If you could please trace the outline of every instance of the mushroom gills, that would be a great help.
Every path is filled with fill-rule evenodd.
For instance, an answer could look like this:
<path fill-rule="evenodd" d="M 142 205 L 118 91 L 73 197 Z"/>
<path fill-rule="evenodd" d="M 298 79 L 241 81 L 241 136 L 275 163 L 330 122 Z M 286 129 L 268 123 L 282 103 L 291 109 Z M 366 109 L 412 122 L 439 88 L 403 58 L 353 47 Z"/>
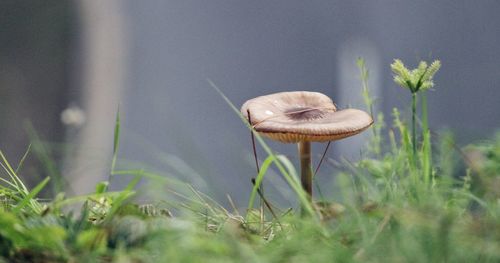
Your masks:
<path fill-rule="evenodd" d="M 301 106 L 296 106 L 285 110 L 284 114 L 290 118 L 290 119 L 298 121 L 303 120 L 309 120 L 322 118 L 324 116 L 325 112 L 320 109 L 316 108 Z"/>

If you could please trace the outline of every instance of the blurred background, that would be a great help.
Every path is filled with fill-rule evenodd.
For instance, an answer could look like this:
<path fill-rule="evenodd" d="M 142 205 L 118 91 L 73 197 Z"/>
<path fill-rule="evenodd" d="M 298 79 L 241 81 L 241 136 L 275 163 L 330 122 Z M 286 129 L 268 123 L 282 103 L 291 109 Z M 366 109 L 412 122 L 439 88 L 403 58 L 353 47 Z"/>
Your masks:
<path fill-rule="evenodd" d="M 35 140 L 21 175 L 32 184 L 57 170 L 62 176 L 53 186 L 56 191 L 66 184 L 68 194 L 82 194 L 92 191 L 96 182 L 106 179 L 109 173 L 113 143 L 114 120 L 119 104 L 122 120 L 119 168 L 145 169 L 181 179 L 222 201 L 228 193 L 238 204 L 244 204 L 251 189 L 250 179 L 255 173 L 249 133 L 238 117 L 208 83 L 209 78 L 239 107 L 244 101 L 257 96 L 283 91 L 302 90 L 318 91 L 328 95 L 342 108 L 355 107 L 364 109 L 356 58 L 364 57 L 370 72 L 370 88 L 377 101 L 377 110 L 385 113 L 388 124 L 393 106 L 408 111 L 410 94 L 393 83 L 389 63 L 399 57 L 412 68 L 421 60 L 441 59 L 443 66 L 435 78 L 436 88 L 428 94 L 431 129 L 438 131 L 446 128 L 454 131 L 460 145 L 491 136 L 500 125 L 500 15 L 500 2 L 456 0 L 436 1 L 307 1 L 147 0 L 143 1 L 123 0 L 76 0 L 70 1 L 0 0 L 0 148 L 14 165 L 20 160 L 31 141 Z M 355 160 L 361 156 L 367 135 L 335 142 L 328 157 Z M 271 175 L 267 177 L 278 198 L 288 199 L 289 191 L 279 177 Z M 268 142 L 274 149 L 296 161 L 295 146 Z M 326 164 L 318 177 L 322 185 L 331 185 L 332 167 Z M 313 150 L 318 154 L 322 152 L 324 145 L 314 143 Z M 120 177 L 114 177 L 115 188 L 122 184 Z"/>

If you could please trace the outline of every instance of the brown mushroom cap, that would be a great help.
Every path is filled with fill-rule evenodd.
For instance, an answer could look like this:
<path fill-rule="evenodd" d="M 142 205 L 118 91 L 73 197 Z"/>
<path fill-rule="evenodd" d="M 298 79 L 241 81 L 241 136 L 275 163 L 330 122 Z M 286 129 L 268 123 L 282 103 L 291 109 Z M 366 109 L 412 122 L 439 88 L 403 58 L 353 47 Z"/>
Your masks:
<path fill-rule="evenodd" d="M 357 134 L 368 128 L 373 122 L 372 118 L 364 111 L 353 109 L 337 110 L 331 99 L 323 94 L 315 92 L 301 91 L 283 92 L 259 97 L 249 100 L 242 105 L 241 112 L 248 119 L 248 112 L 250 112 L 251 125 L 261 134 L 275 140 L 288 143 L 296 143 L 301 141 L 320 142 L 338 140 Z"/>

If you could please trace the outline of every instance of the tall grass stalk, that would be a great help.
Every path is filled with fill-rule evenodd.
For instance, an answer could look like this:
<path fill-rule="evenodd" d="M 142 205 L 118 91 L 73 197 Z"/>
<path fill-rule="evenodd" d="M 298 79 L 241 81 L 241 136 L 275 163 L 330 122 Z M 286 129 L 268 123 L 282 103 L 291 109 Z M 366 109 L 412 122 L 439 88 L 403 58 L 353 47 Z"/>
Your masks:
<path fill-rule="evenodd" d="M 417 156 L 417 123 L 416 119 L 417 113 L 417 95 L 416 93 L 412 93 L 412 147 L 414 156 Z"/>
<path fill-rule="evenodd" d="M 412 153 L 413 155 L 412 164 L 416 169 L 417 163 L 417 159 L 419 156 L 425 159 L 421 161 L 421 168 L 425 170 L 423 176 L 423 180 L 429 184 L 430 178 L 431 152 L 430 141 L 430 134 L 428 130 L 427 107 L 426 102 L 424 97 L 422 113 L 423 115 L 422 123 L 423 153 L 419 155 L 418 153 L 417 122 L 417 101 L 419 92 L 422 92 L 431 88 L 434 86 L 433 77 L 440 68 L 442 64 L 437 60 L 428 65 L 426 61 L 421 61 L 416 69 L 410 70 L 405 66 L 401 60 L 397 59 L 391 64 L 391 68 L 394 74 L 394 79 L 395 83 L 404 88 L 407 88 L 411 93 L 411 129 Z"/>
<path fill-rule="evenodd" d="M 370 129 L 373 135 L 370 141 L 370 149 L 373 153 L 377 155 L 381 153 L 382 137 L 380 133 L 384 125 L 383 113 L 379 113 L 375 116 L 375 102 L 378 100 L 371 94 L 369 84 L 369 71 L 363 58 L 359 57 L 356 62 L 359 70 L 361 85 L 361 93 L 366 108 L 369 113 L 374 121 L 374 123 Z"/>

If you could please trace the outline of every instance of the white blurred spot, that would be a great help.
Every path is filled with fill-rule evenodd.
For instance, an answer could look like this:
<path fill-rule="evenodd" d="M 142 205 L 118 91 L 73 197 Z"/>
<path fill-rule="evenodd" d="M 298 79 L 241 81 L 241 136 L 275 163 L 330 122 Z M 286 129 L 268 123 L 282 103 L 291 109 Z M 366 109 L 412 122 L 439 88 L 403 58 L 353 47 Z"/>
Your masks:
<path fill-rule="evenodd" d="M 264 112 L 268 115 L 272 115 L 275 114 L 271 111 L 267 110 Z"/>
<path fill-rule="evenodd" d="M 86 120 L 86 116 L 84 111 L 80 108 L 76 106 L 72 106 L 67 108 L 61 113 L 61 120 L 63 124 L 69 126 L 78 127 L 82 126 L 85 122 Z"/>

